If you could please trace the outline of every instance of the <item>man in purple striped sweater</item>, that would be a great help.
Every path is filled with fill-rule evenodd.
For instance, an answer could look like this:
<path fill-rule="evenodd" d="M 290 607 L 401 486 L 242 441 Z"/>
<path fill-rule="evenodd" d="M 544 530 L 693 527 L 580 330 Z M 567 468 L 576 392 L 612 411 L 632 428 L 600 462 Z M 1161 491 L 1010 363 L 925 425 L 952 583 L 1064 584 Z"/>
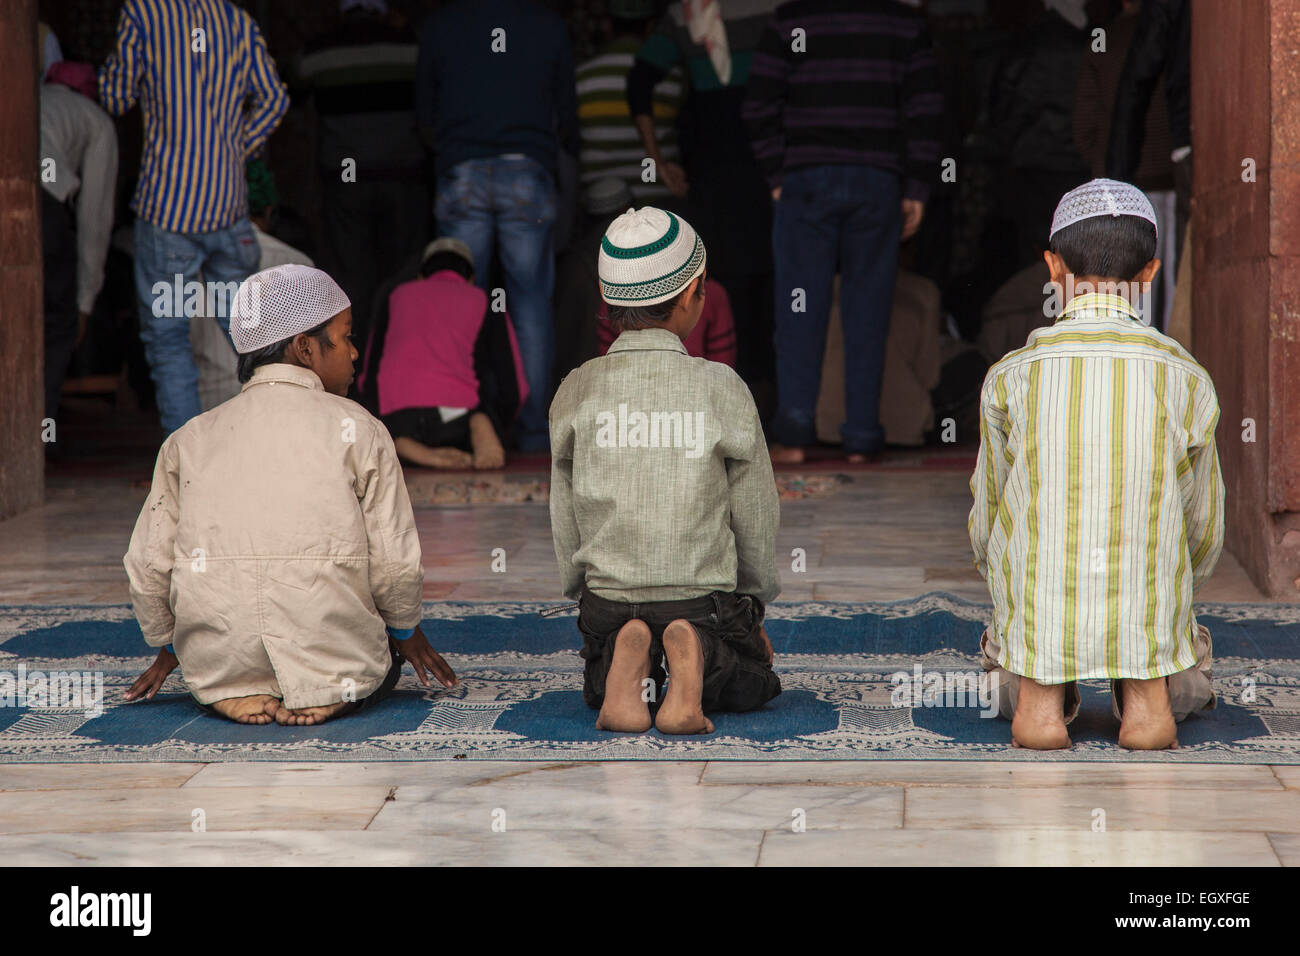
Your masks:
<path fill-rule="evenodd" d="M 842 315 L 846 372 L 846 421 L 842 429 L 844 452 L 860 462 L 882 450 L 884 438 L 878 419 L 883 363 L 899 244 L 919 228 L 927 197 L 939 171 L 939 141 L 943 107 L 937 67 L 922 13 L 896 0 L 793 0 L 778 6 L 756 53 L 747 86 L 744 113 L 755 155 L 770 185 L 774 201 L 775 333 L 779 411 L 773 424 L 772 460 L 799 462 L 816 437 L 815 416 L 835 271 L 842 273 Z"/>

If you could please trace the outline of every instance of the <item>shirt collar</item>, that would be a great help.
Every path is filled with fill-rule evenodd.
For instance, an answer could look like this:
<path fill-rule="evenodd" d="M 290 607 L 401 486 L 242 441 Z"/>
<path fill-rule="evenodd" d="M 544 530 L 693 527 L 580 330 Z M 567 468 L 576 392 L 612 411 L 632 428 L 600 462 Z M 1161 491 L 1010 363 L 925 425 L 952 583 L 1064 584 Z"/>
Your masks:
<path fill-rule="evenodd" d="M 1057 320 L 1057 322 L 1073 318 L 1128 318 L 1139 322 L 1143 321 L 1136 309 L 1122 296 L 1111 293 L 1090 292 L 1077 295 L 1067 303 Z"/>
<path fill-rule="evenodd" d="M 649 328 L 643 329 L 623 331 L 609 348 L 608 352 L 642 350 L 668 350 L 689 354 L 683 342 L 675 333 L 663 328 Z"/>
<path fill-rule="evenodd" d="M 315 372 L 303 367 L 280 363 L 273 363 L 257 367 L 248 381 L 242 386 L 241 391 L 245 391 L 254 386 L 263 384 L 286 383 L 323 391 L 323 384 Z"/>

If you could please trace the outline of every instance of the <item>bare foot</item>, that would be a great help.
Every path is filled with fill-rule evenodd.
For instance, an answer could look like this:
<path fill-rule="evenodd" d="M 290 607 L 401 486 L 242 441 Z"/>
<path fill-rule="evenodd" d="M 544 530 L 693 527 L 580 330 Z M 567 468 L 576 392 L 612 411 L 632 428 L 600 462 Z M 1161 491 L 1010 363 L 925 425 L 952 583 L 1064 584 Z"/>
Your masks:
<path fill-rule="evenodd" d="M 341 716 L 355 709 L 358 703 L 345 701 L 330 705 L 293 709 L 281 708 L 275 718 L 278 723 L 289 726 L 314 725 L 323 723 L 332 718 Z"/>
<path fill-rule="evenodd" d="M 472 460 L 474 469 L 481 470 L 502 468 L 505 463 L 505 451 L 489 418 L 481 412 L 471 414 L 469 423 L 473 453 Z"/>
<path fill-rule="evenodd" d="M 803 448 L 799 447 L 786 446 L 774 443 L 769 448 L 770 459 L 772 463 L 795 464 L 802 464 L 805 460 L 805 453 Z"/>
<path fill-rule="evenodd" d="M 715 726 L 704 714 L 702 708 L 702 695 L 704 660 L 700 639 L 693 626 L 684 620 L 679 619 L 672 622 L 664 629 L 663 641 L 669 678 L 667 690 L 654 722 L 657 729 L 666 734 L 705 734 L 713 732 Z"/>
<path fill-rule="evenodd" d="M 1126 679 L 1116 682 L 1114 691 L 1120 695 L 1121 723 L 1118 742 L 1122 748 L 1134 750 L 1150 750 L 1173 749 L 1178 747 L 1176 724 L 1172 713 L 1166 677 L 1147 680 Z"/>
<path fill-rule="evenodd" d="M 467 452 L 451 447 L 431 447 L 406 436 L 396 438 L 394 445 L 399 457 L 409 463 L 436 469 L 452 470 L 469 469 L 474 465 L 474 458 Z"/>
<path fill-rule="evenodd" d="M 596 725 L 598 729 L 617 732 L 642 733 L 651 729 L 651 720 L 648 703 L 643 697 L 644 681 L 649 677 L 651 634 L 647 625 L 638 618 L 624 624 L 615 639 L 614 654 L 606 681 L 606 694 Z"/>
<path fill-rule="evenodd" d="M 1068 749 L 1071 745 L 1064 719 L 1065 684 L 1043 685 L 1027 677 L 1021 676 L 1019 680 L 1016 711 L 1011 724 L 1014 746 L 1039 750 Z"/>
<path fill-rule="evenodd" d="M 224 717 L 237 722 L 247 724 L 270 724 L 282 710 L 282 704 L 279 698 L 268 695 L 252 695 L 243 697 L 227 698 L 213 702 L 210 706 Z"/>

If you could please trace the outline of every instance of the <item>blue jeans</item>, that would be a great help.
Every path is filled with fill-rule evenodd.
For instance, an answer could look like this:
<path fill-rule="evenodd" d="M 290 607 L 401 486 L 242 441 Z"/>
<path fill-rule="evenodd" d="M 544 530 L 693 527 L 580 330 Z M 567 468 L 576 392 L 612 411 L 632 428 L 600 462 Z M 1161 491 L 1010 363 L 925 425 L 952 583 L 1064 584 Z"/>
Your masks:
<path fill-rule="evenodd" d="M 163 427 L 170 434 L 201 412 L 197 370 L 190 343 L 190 318 L 184 307 L 191 291 L 184 288 L 189 282 L 222 283 L 241 282 L 259 267 L 260 251 L 251 223 L 245 218 L 224 229 L 198 233 L 169 232 L 137 217 L 134 228 L 135 246 L 134 273 L 140 319 L 141 336 L 156 391 L 156 399 Z M 230 296 L 216 296 L 216 319 L 228 336 Z M 180 275 L 182 296 L 176 296 L 176 275 Z M 203 298 L 205 311 L 209 296 L 204 288 Z"/>
<path fill-rule="evenodd" d="M 834 165 L 797 168 L 784 174 L 781 198 L 775 203 L 773 237 L 775 261 L 775 343 L 779 410 L 773 424 L 773 438 L 782 445 L 805 446 L 816 442 L 815 420 L 836 265 L 841 275 L 841 315 L 844 341 L 846 422 L 841 429 L 845 453 L 872 454 L 885 444 L 879 416 L 885 345 L 891 311 L 901 229 L 901 186 L 897 174 L 864 165 Z M 805 311 L 796 311 L 798 289 L 802 289 Z"/>
<path fill-rule="evenodd" d="M 557 212 L 556 186 L 550 172 L 534 159 L 521 156 L 463 160 L 438 182 L 435 206 L 438 234 L 463 240 L 472 252 L 477 285 L 488 291 L 494 246 L 499 253 L 505 284 L 506 308 L 515 329 L 529 392 L 516 426 L 516 442 L 522 451 L 543 451 L 549 448 L 548 410 L 555 343 L 552 316 L 554 268 L 553 230 Z"/>

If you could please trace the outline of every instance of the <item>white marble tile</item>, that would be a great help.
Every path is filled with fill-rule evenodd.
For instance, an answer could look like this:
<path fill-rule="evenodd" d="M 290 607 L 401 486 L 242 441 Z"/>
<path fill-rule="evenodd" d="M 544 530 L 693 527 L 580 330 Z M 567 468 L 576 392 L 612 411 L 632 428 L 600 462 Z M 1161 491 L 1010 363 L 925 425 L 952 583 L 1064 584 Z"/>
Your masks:
<path fill-rule="evenodd" d="M 932 829 L 983 829 L 987 828 L 1091 830 L 1097 809 L 1103 811 L 1106 830 L 1261 831 L 1300 832 L 1300 792 L 1229 789 L 1127 788 L 1083 785 L 1069 788 L 1030 788 L 1002 789 L 966 787 L 908 787 L 905 826 Z"/>
<path fill-rule="evenodd" d="M 1218 834 L 1147 831 L 1033 830 L 970 830 L 908 829 L 887 831 L 845 831 L 768 832 L 759 858 L 762 866 L 1128 866 L 1277 866 L 1278 859 L 1263 833 Z"/>
<path fill-rule="evenodd" d="M 679 830 L 673 831 L 630 830 L 608 831 L 576 830 L 526 830 L 464 835 L 414 835 L 398 831 L 260 831 L 256 833 L 137 833 L 0 835 L 0 859 L 13 866 L 71 865 L 80 866 L 227 866 L 254 867 L 308 865 L 388 866 L 439 865 L 470 866 L 562 866 L 585 865 L 650 866 L 753 866 L 757 860 L 762 831 Z"/>
<path fill-rule="evenodd" d="M 179 787 L 203 768 L 203 763 L 48 764 L 0 764 L 0 791 L 16 790 L 109 789 L 122 788 Z"/>
<path fill-rule="evenodd" d="M 1281 785 L 1290 789 L 1300 789 L 1300 766 L 1274 766 L 1270 768 L 1274 773 Z"/>
<path fill-rule="evenodd" d="M 594 778 L 578 787 L 573 780 L 541 781 L 529 778 L 473 785 L 454 789 L 401 787 L 368 828 L 376 831 L 404 829 L 414 833 L 489 833 L 502 819 L 507 829 L 585 829 L 614 832 L 632 829 L 663 830 L 686 829 L 755 830 L 790 826 L 799 810 L 807 829 L 884 828 L 901 826 L 903 801 L 901 788 L 747 787 L 702 787 L 654 777 L 639 780 L 610 775 L 603 779 Z"/>
<path fill-rule="evenodd" d="M 298 763 L 282 762 L 215 763 L 206 765 L 186 782 L 186 788 L 208 787 L 285 786 L 383 786 L 387 787 L 406 786 L 447 787 L 462 786 L 482 780 L 503 779 L 518 775 L 552 773 L 560 769 L 583 765 L 552 763 L 537 761 L 438 760 L 425 761 Z M 697 778 L 701 768 L 697 762 L 695 769 Z"/>
<path fill-rule="evenodd" d="M 1300 867 L 1300 834 L 1292 833 L 1269 833 L 1268 838 L 1282 865 L 1290 867 Z"/>
<path fill-rule="evenodd" d="M 1078 785 L 1151 788 L 1158 787 L 1278 790 L 1283 788 L 1271 768 L 1263 766 L 1141 764 L 1119 763 L 1034 763 L 999 761 L 829 761 L 753 762 L 713 761 L 708 764 L 701 782 L 706 785 L 723 784 L 782 785 L 786 784 L 948 786 L 1018 787 L 1070 787 Z"/>
<path fill-rule="evenodd" d="M 195 811 L 200 810 L 206 831 L 227 831 L 298 828 L 328 830 L 364 829 L 388 798 L 390 787 L 297 787 L 159 788 L 39 791 L 16 791 L 0 793 L 0 833 L 54 833 L 169 830 L 190 832 L 197 818 Z"/>

